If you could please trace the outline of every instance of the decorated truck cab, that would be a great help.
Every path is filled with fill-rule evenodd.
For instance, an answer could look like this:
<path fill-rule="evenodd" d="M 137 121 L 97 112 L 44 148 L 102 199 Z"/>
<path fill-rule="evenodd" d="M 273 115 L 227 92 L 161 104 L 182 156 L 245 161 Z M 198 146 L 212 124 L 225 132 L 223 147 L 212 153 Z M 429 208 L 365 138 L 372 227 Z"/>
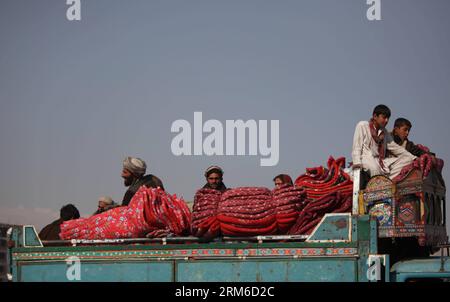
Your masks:
<path fill-rule="evenodd" d="M 440 173 L 433 169 L 425 179 L 422 178 L 422 172 L 418 169 L 413 169 L 409 173 L 402 181 L 395 183 L 388 178 L 383 176 L 376 176 L 370 179 L 365 189 L 360 192 L 359 201 L 359 214 L 368 214 L 378 219 L 378 234 L 379 238 L 399 238 L 412 237 L 417 238 L 419 246 L 436 246 L 447 241 L 446 224 L 446 201 L 445 197 L 446 191 L 444 182 Z"/>

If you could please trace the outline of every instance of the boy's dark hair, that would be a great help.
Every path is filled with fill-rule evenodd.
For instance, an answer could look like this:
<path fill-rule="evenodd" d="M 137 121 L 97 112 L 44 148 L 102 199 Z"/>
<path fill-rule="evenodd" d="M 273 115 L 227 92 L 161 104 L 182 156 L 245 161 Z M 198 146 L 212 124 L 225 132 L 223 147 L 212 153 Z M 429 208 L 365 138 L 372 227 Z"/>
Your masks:
<path fill-rule="evenodd" d="M 382 114 L 388 118 L 391 116 L 391 112 L 389 108 L 385 105 L 381 104 L 375 107 L 373 111 L 373 114 L 377 116 L 381 114 Z"/>
<path fill-rule="evenodd" d="M 64 221 L 70 220 L 73 219 L 78 219 L 80 216 L 78 209 L 72 204 L 66 204 L 68 205 L 63 206 L 60 211 L 60 218 Z"/>
<path fill-rule="evenodd" d="M 405 118 L 397 118 L 394 123 L 394 128 L 399 128 L 403 126 L 408 126 L 410 129 L 412 126 L 412 125 L 410 121 Z"/>

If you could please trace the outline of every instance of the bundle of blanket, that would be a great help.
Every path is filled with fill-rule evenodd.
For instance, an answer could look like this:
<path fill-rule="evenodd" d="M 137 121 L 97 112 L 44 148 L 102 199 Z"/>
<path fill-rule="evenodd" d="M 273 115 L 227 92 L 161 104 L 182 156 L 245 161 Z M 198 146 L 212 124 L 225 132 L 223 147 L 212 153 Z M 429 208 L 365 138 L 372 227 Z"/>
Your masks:
<path fill-rule="evenodd" d="M 199 189 L 195 195 L 194 200 L 191 231 L 194 236 L 211 239 L 220 235 L 231 236 L 248 236 L 278 234 L 285 234 L 296 221 L 306 196 L 306 190 L 286 185 L 273 191 L 266 188 L 258 187 L 241 187 L 228 190 L 224 193 L 216 190 L 206 189 Z"/>
<path fill-rule="evenodd" d="M 275 208 L 277 207 L 273 201 L 271 190 L 261 187 L 241 187 L 226 191 L 223 195 L 219 204 L 217 218 L 220 223 L 220 228 L 223 235 L 228 236 L 245 236 L 268 235 L 277 233 L 277 222 Z"/>
<path fill-rule="evenodd" d="M 427 177 L 432 169 L 436 169 L 441 174 L 444 165 L 444 161 L 442 159 L 436 158 L 433 161 L 433 157 L 427 153 L 417 158 L 410 164 L 406 166 L 401 170 L 400 174 L 393 179 L 394 182 L 399 182 L 405 179 L 408 174 L 412 170 L 416 168 L 421 170 L 423 178 Z M 421 146 L 424 148 L 426 147 Z"/>
<path fill-rule="evenodd" d="M 60 239 L 105 239 L 134 238 L 158 236 L 172 234 L 178 236 L 189 234 L 190 226 L 191 214 L 186 203 L 175 195 L 171 195 L 159 188 L 149 188 L 142 186 L 136 193 L 130 202 L 128 206 L 115 208 L 94 216 L 64 222 L 61 226 Z"/>
<path fill-rule="evenodd" d="M 295 182 L 296 187 L 305 188 L 308 200 L 315 200 L 336 191 L 346 194 L 352 194 L 353 187 L 353 183 L 351 180 L 349 175 L 342 170 L 345 168 L 345 158 L 341 157 L 336 160 L 330 156 L 327 163 L 327 169 L 322 166 L 306 169 L 306 173 L 298 177 Z"/>
<path fill-rule="evenodd" d="M 211 238 L 217 237 L 220 233 L 220 224 L 217 218 L 217 211 L 219 203 L 220 202 L 222 193 L 220 191 L 211 189 L 204 188 L 197 191 L 194 198 L 193 210 L 192 217 L 191 232 L 194 236 L 198 237 Z"/>
<path fill-rule="evenodd" d="M 336 160 L 330 156 L 326 169 L 322 166 L 306 169 L 306 173 L 298 177 L 295 182 L 296 187 L 305 189 L 306 194 L 306 198 L 302 204 L 301 211 L 295 223 L 287 233 L 293 235 L 302 234 L 310 234 L 326 213 L 339 213 L 350 212 L 352 207 L 352 199 L 353 183 L 348 174 L 343 171 L 345 164 L 345 158 L 340 158 Z"/>
<path fill-rule="evenodd" d="M 275 213 L 278 229 L 278 234 L 285 234 L 293 225 L 297 220 L 299 214 L 306 204 L 306 189 L 285 184 L 279 188 L 273 190 L 273 200 L 275 207 Z"/>
<path fill-rule="evenodd" d="M 145 220 L 152 229 L 146 236 L 150 238 L 163 237 L 167 237 L 169 234 L 177 236 L 190 235 L 191 221 L 192 217 L 189 208 L 186 203 L 182 198 L 178 198 L 176 194 L 171 195 L 159 188 L 157 189 L 148 189 L 148 198 L 144 204 L 144 216 Z"/>
<path fill-rule="evenodd" d="M 350 212 L 352 207 L 352 194 L 341 193 L 340 191 L 335 191 L 317 199 L 308 201 L 302 211 L 301 211 L 297 220 L 288 233 L 292 235 L 305 234 L 310 234 L 321 220 L 326 213 L 341 213 Z"/>

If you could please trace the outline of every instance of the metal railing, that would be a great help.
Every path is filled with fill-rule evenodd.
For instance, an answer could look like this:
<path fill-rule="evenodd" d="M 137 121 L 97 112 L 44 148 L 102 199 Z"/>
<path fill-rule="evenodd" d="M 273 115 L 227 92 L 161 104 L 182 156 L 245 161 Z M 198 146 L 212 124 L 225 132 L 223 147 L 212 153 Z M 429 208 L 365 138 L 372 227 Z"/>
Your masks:
<path fill-rule="evenodd" d="M 101 245 L 134 244 L 157 243 L 165 244 L 174 243 L 197 243 L 220 242 L 258 242 L 260 243 L 265 242 L 288 241 L 304 241 L 309 235 L 269 235 L 267 236 L 234 237 L 219 237 L 212 240 L 189 236 L 191 237 L 175 237 L 153 238 L 140 238 L 118 239 L 87 240 L 83 239 L 61 240 L 42 241 L 44 246 L 55 246 L 70 245 L 74 246 L 83 245 Z"/>

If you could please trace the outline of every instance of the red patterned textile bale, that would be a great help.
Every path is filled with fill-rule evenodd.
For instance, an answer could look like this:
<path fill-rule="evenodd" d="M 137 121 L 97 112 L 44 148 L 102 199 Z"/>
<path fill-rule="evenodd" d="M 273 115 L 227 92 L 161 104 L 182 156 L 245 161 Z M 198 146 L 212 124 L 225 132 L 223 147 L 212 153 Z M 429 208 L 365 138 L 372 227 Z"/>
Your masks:
<path fill-rule="evenodd" d="M 434 162 L 432 156 L 428 154 L 423 154 L 423 155 L 415 159 L 412 163 L 408 165 L 403 168 L 398 176 L 393 179 L 394 182 L 399 182 L 405 179 L 409 172 L 415 168 L 420 169 L 422 173 L 423 178 L 427 177 L 432 169 L 436 169 L 441 174 L 444 165 L 444 161 L 436 157 Z"/>
<path fill-rule="evenodd" d="M 343 171 L 345 164 L 345 158 L 341 157 L 336 160 L 330 156 L 327 165 L 328 169 L 322 167 L 310 168 L 306 169 L 306 173 L 298 177 L 295 182 L 295 186 L 306 189 L 307 199 L 310 200 L 314 200 L 322 197 L 335 191 L 339 191 L 342 193 L 352 194 L 353 187 L 353 183 L 351 180 L 349 175 Z"/>
<path fill-rule="evenodd" d="M 169 233 L 177 236 L 188 235 L 190 234 L 191 213 L 187 205 L 183 199 L 177 197 L 176 194 L 172 195 L 168 194 L 163 189 L 158 188 L 156 189 L 151 189 L 148 195 L 149 199 L 144 204 L 145 217 L 146 221 L 153 229 L 152 231 L 159 230 L 168 230 Z M 161 231 L 157 237 L 161 237 Z M 151 233 L 146 236 L 151 237 Z"/>
<path fill-rule="evenodd" d="M 255 187 L 242 187 L 229 190 L 223 194 L 219 205 L 217 218 L 220 223 L 220 228 L 223 235 L 230 236 L 250 236 L 275 234 L 277 231 L 277 223 L 275 210 L 276 206 L 273 200 L 271 191 L 267 188 Z"/>
<path fill-rule="evenodd" d="M 327 168 L 321 167 L 307 168 L 306 173 L 298 177 L 295 182 L 296 187 L 303 188 L 306 192 L 306 198 L 302 204 L 302 208 L 297 220 L 288 232 L 293 235 L 302 234 L 310 234 L 326 213 L 339 213 L 350 212 L 352 207 L 352 199 L 353 183 L 348 174 L 344 172 L 345 162 L 345 158 L 341 157 L 336 160 L 330 156 L 327 164 Z"/>
<path fill-rule="evenodd" d="M 300 212 L 305 205 L 306 196 L 306 192 L 304 189 L 289 185 L 283 185 L 282 187 L 273 190 L 273 201 L 275 205 L 275 212 L 278 228 L 278 233 L 285 234 L 292 226 L 296 221 Z"/>
<path fill-rule="evenodd" d="M 174 195 L 172 196 L 160 189 L 142 187 L 136 193 L 128 206 L 115 208 L 91 217 L 67 221 L 62 224 L 60 236 L 61 239 L 107 239 L 130 238 L 138 238 L 143 237 L 150 232 L 163 229 L 168 229 L 172 234 L 180 235 L 189 233 L 190 225 L 190 212 L 185 202 Z"/>
<path fill-rule="evenodd" d="M 192 222 L 191 231 L 193 235 L 197 237 L 212 238 L 217 237 L 220 233 L 220 225 L 216 217 L 217 215 L 217 210 L 219 202 L 220 202 L 222 193 L 220 191 L 211 189 L 204 188 L 197 191 L 195 195 L 194 200 L 192 218 Z"/>
<path fill-rule="evenodd" d="M 347 194 L 343 194 L 337 190 L 316 200 L 311 200 L 304 208 L 301 212 L 296 222 L 289 231 L 288 234 L 295 235 L 299 235 L 310 234 L 321 220 L 326 213 L 341 213 L 350 212 L 352 208 L 352 196 Z"/>

